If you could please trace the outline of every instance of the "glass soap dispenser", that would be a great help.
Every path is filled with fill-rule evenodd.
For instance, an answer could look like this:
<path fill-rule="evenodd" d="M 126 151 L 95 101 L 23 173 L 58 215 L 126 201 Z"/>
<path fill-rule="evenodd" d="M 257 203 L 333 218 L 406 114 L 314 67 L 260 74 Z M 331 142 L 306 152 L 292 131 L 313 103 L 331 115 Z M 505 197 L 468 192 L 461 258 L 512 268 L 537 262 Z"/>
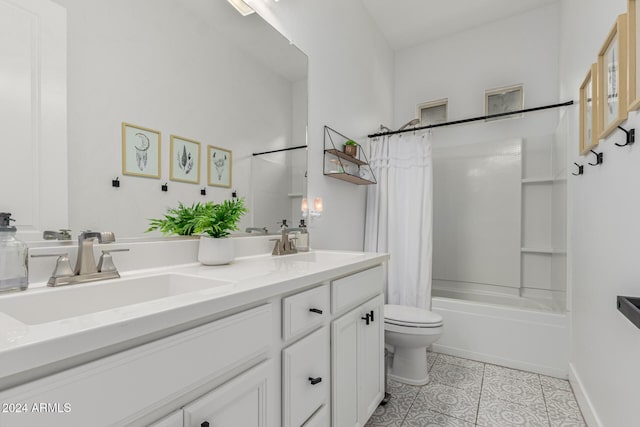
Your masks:
<path fill-rule="evenodd" d="M 300 219 L 299 232 L 297 235 L 296 248 L 300 251 L 304 252 L 309 251 L 310 247 L 309 246 L 309 234 L 304 219 Z"/>
<path fill-rule="evenodd" d="M 11 217 L 11 213 L 3 213 L 0 213 L 0 291 L 15 290 L 25 290 L 28 286 L 27 247 L 25 243 L 15 238 L 16 231 L 16 227 L 10 225 L 10 221 L 14 221 Z"/>

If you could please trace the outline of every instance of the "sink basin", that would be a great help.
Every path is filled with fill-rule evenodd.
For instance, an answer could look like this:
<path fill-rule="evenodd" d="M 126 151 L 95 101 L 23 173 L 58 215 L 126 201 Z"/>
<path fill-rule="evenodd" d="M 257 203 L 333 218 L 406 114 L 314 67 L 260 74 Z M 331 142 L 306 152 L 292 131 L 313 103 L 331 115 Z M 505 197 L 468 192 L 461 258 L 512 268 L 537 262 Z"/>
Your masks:
<path fill-rule="evenodd" d="M 5 314 L 27 325 L 35 325 L 151 301 L 204 290 L 212 290 L 216 293 L 228 291 L 235 286 L 232 282 L 179 274 L 163 274 L 136 278 L 124 278 L 106 282 L 100 282 L 72 285 L 68 287 L 53 289 L 29 291 L 0 298 L 0 312 Z"/>

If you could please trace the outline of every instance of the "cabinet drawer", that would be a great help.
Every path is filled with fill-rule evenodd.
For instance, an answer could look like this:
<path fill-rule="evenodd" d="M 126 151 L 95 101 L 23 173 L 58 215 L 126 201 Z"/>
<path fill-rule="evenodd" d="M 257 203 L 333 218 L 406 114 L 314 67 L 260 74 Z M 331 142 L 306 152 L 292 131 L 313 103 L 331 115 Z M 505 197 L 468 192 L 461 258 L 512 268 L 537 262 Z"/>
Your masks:
<path fill-rule="evenodd" d="M 284 298 L 283 301 L 283 338 L 287 340 L 295 336 L 307 331 L 320 324 L 329 316 L 330 292 L 328 285 L 324 285 Z"/>
<path fill-rule="evenodd" d="M 327 405 L 323 405 L 302 427 L 330 427 L 330 421 L 329 410 Z"/>
<path fill-rule="evenodd" d="M 31 405 L 37 402 L 69 403 L 70 411 L 65 413 L 0 414 L 0 424 L 4 427 L 46 425 L 51 427 L 62 426 L 124 425 L 160 408 L 184 394 L 233 371 L 238 371 L 266 358 L 271 344 L 273 321 L 272 306 L 267 304 L 216 321 L 196 328 L 101 359 L 0 393 L 0 402 L 23 402 Z"/>
<path fill-rule="evenodd" d="M 184 427 L 199 427 L 206 424 L 212 427 L 275 427 L 268 415 L 275 413 L 270 402 L 274 399 L 275 373 L 273 363 L 269 360 L 226 383 L 183 408 L 184 416 Z"/>
<path fill-rule="evenodd" d="M 334 315 L 353 307 L 384 291 L 384 283 L 383 268 L 378 266 L 331 282 L 332 304 L 332 310 Z"/>
<path fill-rule="evenodd" d="M 324 327 L 287 348 L 283 352 L 283 426 L 288 427 L 299 427 L 324 403 L 328 400 L 330 371 L 329 362 L 329 355 L 330 343 L 328 327 Z"/>

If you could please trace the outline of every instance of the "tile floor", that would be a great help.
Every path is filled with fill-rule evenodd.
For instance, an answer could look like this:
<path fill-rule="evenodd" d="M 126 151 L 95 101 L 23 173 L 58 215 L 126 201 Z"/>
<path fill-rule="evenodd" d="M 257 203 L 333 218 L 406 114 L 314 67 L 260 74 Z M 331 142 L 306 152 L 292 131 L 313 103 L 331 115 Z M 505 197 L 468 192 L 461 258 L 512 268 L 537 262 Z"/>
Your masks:
<path fill-rule="evenodd" d="M 555 427 L 586 426 L 568 381 L 536 374 L 437 353 L 427 352 L 427 361 L 429 367 L 430 379 L 428 384 L 422 387 L 405 385 L 389 380 L 388 389 L 392 396 L 387 406 L 379 406 L 365 427 L 512 427 L 516 426 L 539 427 Z"/>

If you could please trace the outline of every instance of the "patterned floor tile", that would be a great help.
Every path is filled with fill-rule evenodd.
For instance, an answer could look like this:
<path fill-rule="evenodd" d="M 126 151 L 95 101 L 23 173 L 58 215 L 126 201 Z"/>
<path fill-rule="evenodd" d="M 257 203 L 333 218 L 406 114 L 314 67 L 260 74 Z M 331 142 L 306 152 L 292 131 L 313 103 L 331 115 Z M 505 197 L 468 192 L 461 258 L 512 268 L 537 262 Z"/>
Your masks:
<path fill-rule="evenodd" d="M 435 362 L 438 357 L 438 353 L 427 351 L 427 356 L 426 354 L 428 368 L 429 372 L 431 370 Z"/>
<path fill-rule="evenodd" d="M 548 415 L 552 427 L 586 426 L 576 400 L 571 390 L 564 390 L 556 389 L 551 392 L 543 390 L 545 398 Z"/>
<path fill-rule="evenodd" d="M 484 372 L 485 364 L 481 362 L 476 361 L 443 354 L 439 354 L 436 363 L 439 364 L 445 364 L 461 366 Z"/>
<path fill-rule="evenodd" d="M 420 387 L 402 384 L 392 380 L 387 380 L 387 392 L 391 394 L 391 398 L 387 404 L 383 406 L 379 406 L 367 423 L 365 427 L 400 427 L 414 401 L 416 396 L 420 389 Z"/>
<path fill-rule="evenodd" d="M 484 399 L 498 399 L 522 405 L 526 405 L 531 407 L 538 408 L 543 412 L 545 411 L 543 394 L 540 385 L 533 385 L 525 381 L 507 377 L 485 377 L 482 384 L 482 394 Z"/>
<path fill-rule="evenodd" d="M 477 426 L 488 427 L 515 427 L 519 426 L 530 427 L 549 427 L 549 423 L 546 414 L 541 414 L 527 406 L 495 399 L 490 400 L 481 400 L 477 421 Z"/>
<path fill-rule="evenodd" d="M 412 408 L 401 427 L 474 427 L 474 424 L 470 423 L 435 412 L 428 410 L 415 410 Z"/>
<path fill-rule="evenodd" d="M 503 377 L 512 378 L 527 382 L 534 385 L 540 386 L 540 379 L 539 375 L 534 373 L 513 369 L 491 364 L 487 364 L 485 370 L 485 376 L 490 377 L 494 377 L 498 376 Z"/>
<path fill-rule="evenodd" d="M 541 375 L 540 376 L 541 383 L 542 385 L 543 391 L 547 392 L 549 391 L 558 390 L 571 391 L 571 387 L 568 381 L 562 379 Z"/>
<path fill-rule="evenodd" d="M 437 383 L 465 389 L 471 389 L 479 391 L 481 387 L 483 375 L 482 372 L 477 369 L 469 368 L 463 366 L 446 364 L 443 363 L 434 365 L 430 372 L 430 382 Z"/>
<path fill-rule="evenodd" d="M 420 413 L 428 411 L 428 410 L 469 422 L 474 423 L 477 414 L 478 404 L 480 396 L 478 392 L 471 390 L 460 389 L 446 385 L 435 383 L 429 383 L 420 390 L 411 409 L 412 413 Z"/>

